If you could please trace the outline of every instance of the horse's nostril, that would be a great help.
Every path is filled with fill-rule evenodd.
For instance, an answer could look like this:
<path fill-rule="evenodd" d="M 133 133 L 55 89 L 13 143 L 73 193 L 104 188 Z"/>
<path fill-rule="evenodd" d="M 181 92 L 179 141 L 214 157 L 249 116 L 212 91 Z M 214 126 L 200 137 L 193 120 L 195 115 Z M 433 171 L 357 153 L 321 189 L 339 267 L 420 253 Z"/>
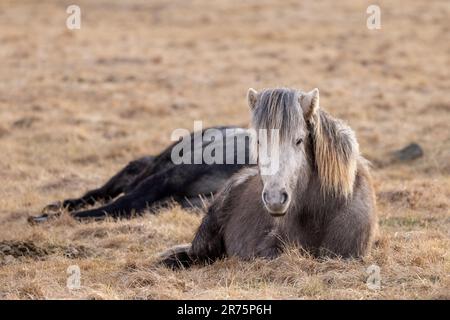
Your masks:
<path fill-rule="evenodd" d="M 267 194 L 267 193 L 265 190 L 263 193 L 263 199 L 265 203 L 268 203 Z"/>
<path fill-rule="evenodd" d="M 285 204 L 288 199 L 288 195 L 287 192 L 282 192 L 281 200 L 281 204 Z"/>

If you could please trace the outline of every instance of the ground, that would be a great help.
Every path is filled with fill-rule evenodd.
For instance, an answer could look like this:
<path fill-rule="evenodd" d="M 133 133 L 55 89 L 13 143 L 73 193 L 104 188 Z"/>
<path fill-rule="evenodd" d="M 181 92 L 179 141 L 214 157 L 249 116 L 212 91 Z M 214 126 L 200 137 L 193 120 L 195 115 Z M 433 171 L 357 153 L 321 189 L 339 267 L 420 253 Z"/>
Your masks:
<path fill-rule="evenodd" d="M 118 1 L 23 1 L 3 0 L 0 4 L 0 195 L 0 299 L 61 299 L 84 298 L 107 299 L 287 298 L 292 299 L 450 299 L 449 235 L 450 231 L 450 40 L 450 7 L 447 1 L 378 1 L 381 11 L 381 30 L 368 30 L 366 25 L 368 1 L 228 1 Z M 201 214 L 188 213 L 177 207 L 132 220 L 77 223 L 67 216 L 44 225 L 29 226 L 27 216 L 39 213 L 43 206 L 56 200 L 81 195 L 85 190 L 98 186 L 129 161 L 143 155 L 159 153 L 170 141 L 170 133 L 177 128 L 193 129 L 193 120 L 203 120 L 204 126 L 230 124 L 247 125 L 250 119 L 245 97 L 248 87 L 259 88 L 285 86 L 308 90 L 319 87 L 322 108 L 348 122 L 357 134 L 362 154 L 371 161 L 380 221 L 380 239 L 369 255 L 361 261 L 317 260 L 292 248 L 280 258 L 272 261 L 257 260 L 252 262 L 225 259 L 210 266 L 175 272 L 155 265 L 157 254 L 172 245 L 190 241 L 201 219 Z M 422 158 L 409 161 L 396 161 L 390 154 L 412 142 L 420 144 L 425 152 Z M 81 30 L 66 29 L 67 5 L 75 3 L 81 7 Z M 81 289 L 67 289 L 67 267 L 77 264 L 81 271 Z M 377 291 L 367 286 L 367 269 L 372 263 L 380 267 L 381 287 Z"/>

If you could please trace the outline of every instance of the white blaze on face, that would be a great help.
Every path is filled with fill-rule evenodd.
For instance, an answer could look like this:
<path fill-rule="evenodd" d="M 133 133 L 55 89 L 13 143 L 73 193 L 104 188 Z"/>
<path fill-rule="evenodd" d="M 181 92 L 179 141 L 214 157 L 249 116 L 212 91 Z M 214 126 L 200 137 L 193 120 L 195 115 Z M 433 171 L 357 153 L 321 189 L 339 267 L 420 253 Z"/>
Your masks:
<path fill-rule="evenodd" d="M 277 134 L 274 139 L 270 139 L 270 143 L 266 143 L 265 139 L 260 139 L 259 153 L 260 157 L 259 166 L 261 178 L 264 186 L 262 197 L 264 203 L 269 212 L 280 215 L 286 212 L 290 204 L 292 193 L 295 188 L 298 177 L 298 172 L 300 167 L 299 162 L 304 160 L 301 156 L 302 153 L 297 146 L 289 141 L 279 142 L 279 134 Z"/>

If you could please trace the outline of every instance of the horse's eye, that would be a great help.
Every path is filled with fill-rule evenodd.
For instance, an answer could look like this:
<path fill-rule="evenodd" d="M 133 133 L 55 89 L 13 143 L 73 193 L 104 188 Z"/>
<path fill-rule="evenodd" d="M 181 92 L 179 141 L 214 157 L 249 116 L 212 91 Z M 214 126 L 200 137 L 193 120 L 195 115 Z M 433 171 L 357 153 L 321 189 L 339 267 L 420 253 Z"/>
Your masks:
<path fill-rule="evenodd" d="M 303 138 L 299 138 L 296 142 L 296 144 L 297 146 L 301 144 L 303 142 Z"/>

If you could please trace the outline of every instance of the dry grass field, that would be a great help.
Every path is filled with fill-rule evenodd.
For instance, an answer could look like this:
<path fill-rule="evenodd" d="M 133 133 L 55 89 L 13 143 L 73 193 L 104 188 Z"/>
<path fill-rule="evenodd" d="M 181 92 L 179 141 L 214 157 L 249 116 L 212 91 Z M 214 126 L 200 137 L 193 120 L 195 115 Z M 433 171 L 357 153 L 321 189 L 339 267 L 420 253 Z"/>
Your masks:
<path fill-rule="evenodd" d="M 377 1 L 381 8 L 381 30 L 367 30 L 366 23 L 368 1 L 335 1 L 199 0 L 67 1 L 1 0 L 0 8 L 0 299 L 252 299 L 450 299 L 450 7 L 447 1 Z M 189 213 L 177 207 L 131 220 L 79 223 L 66 216 L 43 225 L 30 226 L 26 220 L 29 215 L 38 214 L 43 206 L 56 200 L 81 195 L 85 190 L 98 186 L 129 161 L 140 156 L 160 152 L 170 141 L 170 133 L 177 128 L 193 129 L 193 120 L 203 120 L 205 125 L 234 124 L 246 126 L 250 120 L 245 98 L 248 87 L 262 87 L 288 86 L 308 90 L 318 86 L 323 108 L 348 122 L 357 134 L 362 152 L 372 163 L 377 196 L 381 235 L 377 245 L 363 261 L 317 260 L 292 249 L 276 260 L 247 262 L 227 258 L 210 266 L 174 272 L 154 265 L 156 254 L 173 245 L 190 241 L 201 219 L 201 214 Z M 424 149 L 423 157 L 410 161 L 396 161 L 390 154 L 412 142 L 418 142 Z M 74 2 L 82 8 L 82 29 L 70 31 L 66 27 L 66 7 Z M 381 267 L 381 289 L 372 291 L 366 284 L 366 268 L 373 264 Z M 71 291 L 66 287 L 67 267 L 76 264 L 81 268 L 81 289 Z"/>

